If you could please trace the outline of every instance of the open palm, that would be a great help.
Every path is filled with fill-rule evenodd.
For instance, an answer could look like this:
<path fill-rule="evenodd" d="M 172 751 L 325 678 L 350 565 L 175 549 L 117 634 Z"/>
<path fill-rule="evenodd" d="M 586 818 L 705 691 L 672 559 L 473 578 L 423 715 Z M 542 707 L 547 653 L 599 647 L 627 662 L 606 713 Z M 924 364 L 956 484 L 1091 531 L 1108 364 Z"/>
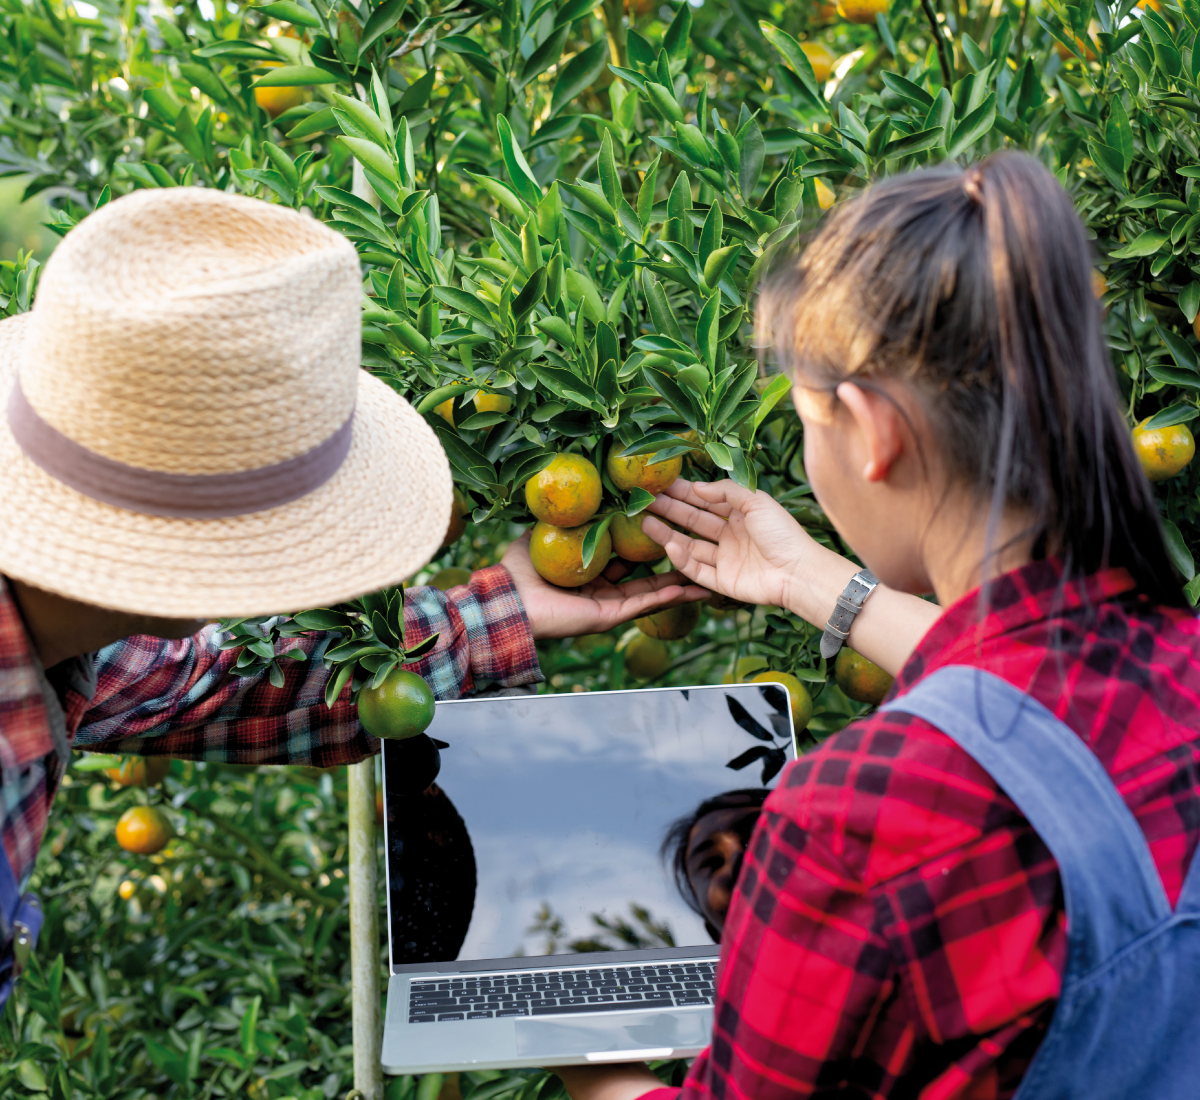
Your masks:
<path fill-rule="evenodd" d="M 734 599 L 758 605 L 786 606 L 808 536 L 798 522 L 764 491 L 752 493 L 729 480 L 712 483 L 691 483 L 680 478 L 652 503 L 642 526 L 645 533 L 665 547 L 675 569 L 700 585 Z M 654 516 L 660 516 L 694 534 L 697 538 L 675 530 Z"/>

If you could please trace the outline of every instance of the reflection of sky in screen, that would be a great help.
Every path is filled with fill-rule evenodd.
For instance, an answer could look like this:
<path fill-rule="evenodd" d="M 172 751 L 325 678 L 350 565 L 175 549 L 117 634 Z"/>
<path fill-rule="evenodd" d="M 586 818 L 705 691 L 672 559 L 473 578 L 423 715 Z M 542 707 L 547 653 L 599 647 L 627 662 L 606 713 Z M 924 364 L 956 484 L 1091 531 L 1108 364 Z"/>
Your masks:
<path fill-rule="evenodd" d="M 769 731 L 790 734 L 755 685 L 716 688 L 515 697 L 439 704 L 429 733 L 451 744 L 443 753 L 439 782 L 467 824 L 478 864 L 478 887 L 471 925 L 459 958 L 480 959 L 542 953 L 546 937 L 528 931 L 543 902 L 566 922 L 566 939 L 593 934 L 592 913 L 628 918 L 630 903 L 645 905 L 657 921 L 666 921 L 679 946 L 711 943 L 699 918 L 684 905 L 657 853 L 670 823 L 721 791 L 759 785 L 760 764 L 733 772 L 725 763 L 759 742 L 732 721 L 726 698 L 731 694 Z"/>

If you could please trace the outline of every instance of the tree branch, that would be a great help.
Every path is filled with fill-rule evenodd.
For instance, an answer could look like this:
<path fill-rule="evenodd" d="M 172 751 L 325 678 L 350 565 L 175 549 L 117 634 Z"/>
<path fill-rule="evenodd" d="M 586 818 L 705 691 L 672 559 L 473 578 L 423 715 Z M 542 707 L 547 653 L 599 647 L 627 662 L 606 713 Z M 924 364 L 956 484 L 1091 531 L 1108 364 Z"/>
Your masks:
<path fill-rule="evenodd" d="M 937 53 L 945 87 L 948 91 L 952 91 L 954 81 L 953 76 L 954 71 L 947 50 L 947 46 L 936 16 L 931 0 L 921 0 L 921 5 L 931 29 L 937 48 Z"/>

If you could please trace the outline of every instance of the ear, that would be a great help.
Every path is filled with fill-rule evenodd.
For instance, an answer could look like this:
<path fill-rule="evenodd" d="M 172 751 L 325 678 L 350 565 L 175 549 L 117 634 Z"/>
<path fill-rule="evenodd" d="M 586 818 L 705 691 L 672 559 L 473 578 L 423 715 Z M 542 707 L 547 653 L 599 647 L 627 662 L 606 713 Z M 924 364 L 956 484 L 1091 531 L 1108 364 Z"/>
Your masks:
<path fill-rule="evenodd" d="M 862 473 L 863 478 L 871 483 L 886 480 L 894 463 L 899 459 L 904 450 L 906 434 L 901 411 L 884 395 L 872 390 L 865 389 L 852 382 L 843 382 L 837 387 L 836 394 L 852 418 L 861 438 L 866 457 Z"/>

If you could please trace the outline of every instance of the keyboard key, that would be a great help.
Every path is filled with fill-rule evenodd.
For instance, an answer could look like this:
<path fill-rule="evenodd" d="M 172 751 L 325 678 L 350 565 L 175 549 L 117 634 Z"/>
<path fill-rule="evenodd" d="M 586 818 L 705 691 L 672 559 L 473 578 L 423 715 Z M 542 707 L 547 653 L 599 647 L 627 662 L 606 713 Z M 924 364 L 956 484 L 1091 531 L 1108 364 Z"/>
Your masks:
<path fill-rule="evenodd" d="M 464 1020 L 464 1013 L 458 1013 L 440 1014 L 438 1017 L 438 1021 L 460 1021 Z"/>
<path fill-rule="evenodd" d="M 496 1012 L 496 1017 L 525 1016 L 529 1014 L 528 1010 L 524 1008 L 504 1008 Z"/>
<path fill-rule="evenodd" d="M 586 999 L 588 1003 L 608 1002 L 614 1001 L 615 997 L 612 995 L 599 995 L 595 996 L 590 996 Z"/>
<path fill-rule="evenodd" d="M 588 998 L 581 996 L 568 996 L 559 998 L 559 1004 L 565 1005 L 586 1003 Z"/>
<path fill-rule="evenodd" d="M 543 998 L 541 999 L 536 999 L 531 1001 L 531 1006 L 535 1008 L 543 1008 L 557 1006 L 557 1000 L 552 998 Z"/>
<path fill-rule="evenodd" d="M 468 1013 L 467 1014 L 467 1019 L 475 1019 L 492 1018 L 492 1012 L 488 1011 L 473 1011 Z"/>
<path fill-rule="evenodd" d="M 684 989 L 702 989 L 702 990 L 711 988 L 711 983 L 707 981 L 685 981 L 683 984 Z"/>
<path fill-rule="evenodd" d="M 547 1007 L 535 1007 L 531 1009 L 531 1015 L 537 1016 L 563 1014 L 610 1011 L 620 1010 L 625 1011 L 637 1010 L 650 1007 L 672 1007 L 672 1002 L 668 999 L 649 1003 L 644 1001 L 635 1005 L 631 1005 L 625 1002 L 589 1003 L 582 1005 L 578 1005 Z"/>
<path fill-rule="evenodd" d="M 621 993 L 616 995 L 616 1001 L 642 1001 L 642 995 L 639 993 Z"/>
<path fill-rule="evenodd" d="M 602 984 L 594 987 L 594 991 L 598 993 L 615 993 L 623 990 L 623 986 L 612 984 Z"/>
<path fill-rule="evenodd" d="M 408 1022 L 413 1023 L 436 1022 L 437 1017 L 433 1015 L 410 1015 Z"/>

